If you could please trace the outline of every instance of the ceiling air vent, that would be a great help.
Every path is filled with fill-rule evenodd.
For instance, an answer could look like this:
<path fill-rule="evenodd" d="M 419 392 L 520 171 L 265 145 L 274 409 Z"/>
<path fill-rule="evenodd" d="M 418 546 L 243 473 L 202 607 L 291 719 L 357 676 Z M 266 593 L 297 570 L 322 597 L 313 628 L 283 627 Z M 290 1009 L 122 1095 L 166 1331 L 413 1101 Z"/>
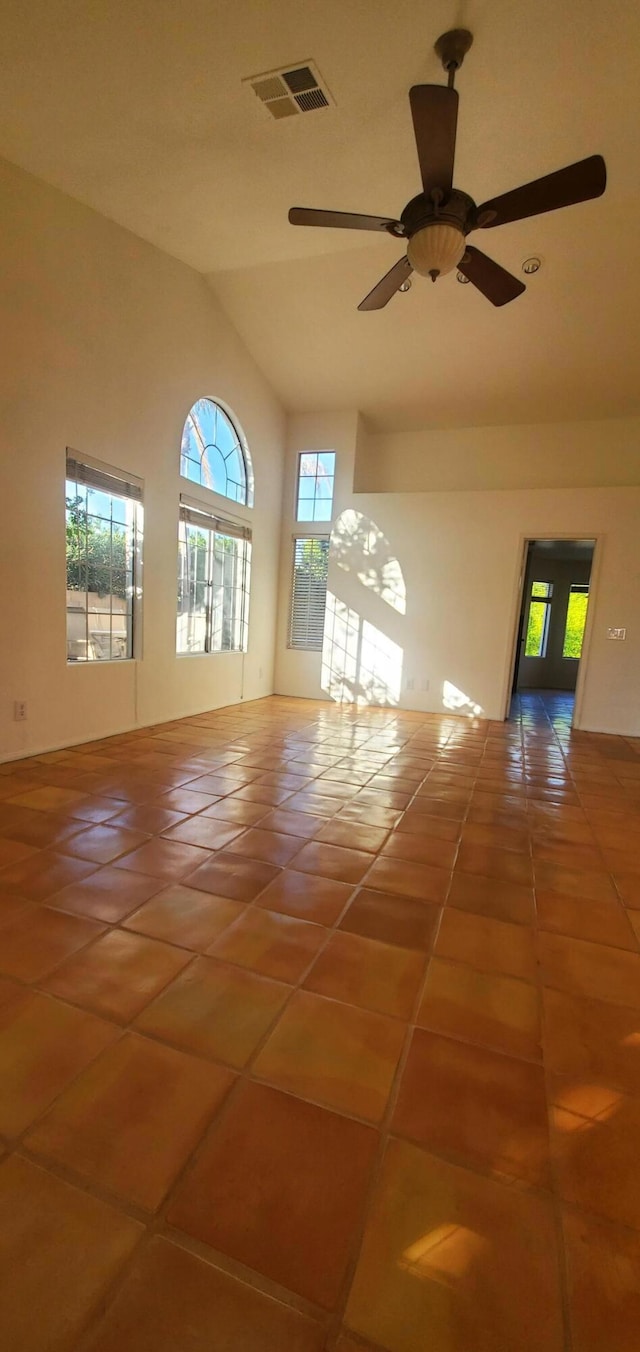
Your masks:
<path fill-rule="evenodd" d="M 249 85 L 272 117 L 279 119 L 322 108 L 335 106 L 333 98 L 312 61 L 306 62 L 250 77 L 242 82 Z"/>

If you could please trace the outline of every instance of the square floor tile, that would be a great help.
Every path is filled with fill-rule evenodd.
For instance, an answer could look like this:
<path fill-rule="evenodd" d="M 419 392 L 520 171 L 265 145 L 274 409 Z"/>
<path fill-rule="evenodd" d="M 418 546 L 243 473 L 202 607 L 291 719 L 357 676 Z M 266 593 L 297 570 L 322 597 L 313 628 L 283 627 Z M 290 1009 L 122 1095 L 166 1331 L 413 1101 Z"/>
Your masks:
<path fill-rule="evenodd" d="M 240 788 L 236 788 L 233 794 L 233 799 L 242 801 L 262 804 L 266 807 L 280 805 L 292 796 L 293 789 L 279 788 L 266 784 L 250 783 Z M 230 793 L 232 787 L 230 783 Z"/>
<path fill-rule="evenodd" d="M 258 1084 L 243 1083 L 236 1089 L 192 1169 L 178 1189 L 167 1214 L 170 1224 L 324 1308 L 332 1309 L 337 1301 L 351 1250 L 353 1231 L 359 1222 L 378 1140 L 377 1133 L 368 1127 Z"/>
<path fill-rule="evenodd" d="M 200 812 L 219 800 L 219 796 L 209 793 L 201 793 L 188 789 L 177 788 L 162 793 L 159 789 L 149 795 L 153 800 L 153 806 L 169 810 L 181 812 L 188 815 Z"/>
<path fill-rule="evenodd" d="M 322 842 L 372 853 L 376 853 L 383 845 L 388 835 L 388 830 L 364 822 L 360 822 L 342 817 L 337 817 L 324 825 L 317 835 L 317 839 Z"/>
<path fill-rule="evenodd" d="M 232 1082 L 232 1073 L 130 1032 L 95 1061 L 61 1097 L 27 1137 L 27 1148 L 71 1170 L 77 1176 L 147 1210 L 157 1209 L 188 1156 L 192 1153 Z"/>
<path fill-rule="evenodd" d="M 271 809 L 267 805 L 244 802 L 235 798 L 226 797 L 204 809 L 200 816 L 210 819 L 219 819 L 228 824 L 238 824 L 246 827 L 255 825 L 259 821 L 264 820 Z"/>
<path fill-rule="evenodd" d="M 127 1023 L 191 960 L 191 953 L 145 937 L 114 930 L 106 934 L 89 948 L 65 961 L 43 984 L 49 992 L 115 1021 Z"/>
<path fill-rule="evenodd" d="M 412 1013 L 419 985 L 425 970 L 425 954 L 341 930 L 333 933 L 327 946 L 315 962 L 304 983 L 306 989 L 356 1006 L 408 1020 Z"/>
<path fill-rule="evenodd" d="M 459 910 L 449 906 L 444 909 L 435 947 L 436 956 L 465 963 L 481 970 L 517 977 L 531 982 L 535 981 L 537 969 L 534 936 L 534 931 L 526 926 L 500 921 L 484 915 Z"/>
<path fill-rule="evenodd" d="M 321 1352 L 325 1345 L 325 1331 L 316 1321 L 264 1294 L 166 1239 L 156 1236 L 135 1259 L 125 1281 L 88 1343 L 89 1352 L 184 1352 L 214 1351 L 227 1352 Z"/>
<path fill-rule="evenodd" d="M 181 822 L 186 820 L 186 815 L 177 811 L 159 807 L 154 804 L 145 804 L 129 807 L 110 819 L 110 824 L 122 826 L 154 836 Z"/>
<path fill-rule="evenodd" d="M 638 948 L 636 937 L 624 907 L 617 901 L 598 901 L 539 890 L 535 897 L 540 928 L 546 930 L 636 952 Z"/>
<path fill-rule="evenodd" d="M 476 845 L 509 850 L 528 854 L 530 849 L 530 837 L 527 830 L 504 825 L 467 821 L 462 830 L 462 845 Z"/>
<path fill-rule="evenodd" d="M 0 1164 L 0 1246 L 10 1281 L 0 1308 L 0 1346 L 19 1352 L 69 1352 L 77 1347 L 81 1329 L 107 1291 L 144 1231 L 137 1222 L 16 1155 Z"/>
<path fill-rule="evenodd" d="M 88 826 L 62 842 L 58 846 L 58 852 L 101 864 L 106 864 L 144 844 L 150 837 L 141 831 L 109 824 L 98 824 Z"/>
<path fill-rule="evenodd" d="M 398 1021 L 304 991 L 299 991 L 292 998 L 255 1062 L 254 1073 L 286 1090 L 330 1107 L 377 1123 L 383 1118 L 405 1037 L 405 1025 Z"/>
<path fill-rule="evenodd" d="M 298 837 L 283 833 L 265 829 L 261 826 L 249 829 L 233 843 L 233 851 L 238 856 L 283 867 L 301 850 L 302 842 Z"/>
<path fill-rule="evenodd" d="M 533 878 L 531 861 L 528 855 L 517 853 L 513 851 L 468 843 L 463 840 L 458 853 L 456 864 L 456 871 L 493 878 L 527 887 L 532 886 Z"/>
<path fill-rule="evenodd" d="M 285 808 L 270 810 L 260 823 L 261 829 L 288 834 L 304 839 L 311 838 L 326 825 L 325 818 L 320 816 L 316 817 L 305 812 L 291 811 Z"/>
<path fill-rule="evenodd" d="M 545 1025 L 544 1029 L 545 1063 L 550 1071 L 557 1075 L 569 1075 L 586 1082 L 593 1081 L 640 1094 L 640 1067 L 638 1014 L 636 1010 L 589 998 L 578 997 L 546 987 L 544 991 Z"/>
<path fill-rule="evenodd" d="M 450 883 L 451 871 L 430 865 L 414 863 L 380 855 L 374 861 L 367 877 L 367 886 L 374 889 L 416 898 L 422 901 L 440 904 L 444 902 Z"/>
<path fill-rule="evenodd" d="M 640 954 L 551 933 L 540 933 L 539 948 L 544 984 L 575 994 L 625 1005 L 640 1010 Z"/>
<path fill-rule="evenodd" d="M 295 857 L 295 870 L 347 883 L 355 884 L 361 881 L 372 863 L 372 857 L 368 852 L 319 843 L 315 840 L 306 843 Z"/>
<path fill-rule="evenodd" d="M 389 893 L 379 892 L 365 888 L 357 892 L 340 922 L 340 929 L 365 936 L 382 942 L 425 952 L 429 949 L 441 912 L 434 906 L 424 904 L 418 900 Z"/>
<path fill-rule="evenodd" d="M 539 1005 L 537 988 L 525 982 L 497 974 L 481 972 L 464 965 L 433 958 L 430 964 L 425 990 L 417 1021 L 420 1026 L 482 1044 L 506 1053 L 537 1061 L 541 1059 Z"/>
<path fill-rule="evenodd" d="M 402 1080 L 391 1130 L 438 1154 L 453 1158 L 455 1162 L 548 1187 L 549 1141 L 544 1074 L 542 1067 L 480 1047 L 416 1029 Z"/>
<path fill-rule="evenodd" d="M 537 1196 L 499 1183 L 437 1159 L 404 1142 L 391 1141 L 368 1221 L 346 1313 L 348 1327 L 391 1352 L 423 1352 L 427 1329 L 429 1345 L 439 1352 L 561 1352 L 564 1346 L 552 1204 Z"/>
<path fill-rule="evenodd" d="M 43 811 L 52 811 L 61 810 L 76 803 L 86 796 L 80 791 L 68 788 L 49 786 L 38 787 L 17 794 L 9 799 L 10 803 L 20 806 Z"/>
<path fill-rule="evenodd" d="M 397 832 L 415 834 L 424 838 L 431 838 L 456 843 L 461 833 L 462 823 L 427 815 L 411 806 L 403 815 L 397 825 Z"/>
<path fill-rule="evenodd" d="M 43 850 L 15 864 L 9 865 L 0 870 L 0 890 L 14 892 L 32 901 L 45 901 L 62 888 L 80 880 L 95 872 L 97 865 L 93 862 L 65 856 L 48 850 Z"/>
<path fill-rule="evenodd" d="M 575 1352 L 600 1352 L 609 1348 L 619 1352 L 637 1352 L 640 1323 L 640 1285 L 637 1278 L 640 1267 L 640 1234 L 623 1228 L 576 1210 L 566 1208 L 563 1217 L 565 1248 L 567 1253 L 570 1320 Z"/>
<path fill-rule="evenodd" d="M 563 1200 L 622 1224 L 640 1230 L 640 1177 L 637 1166 L 640 1149 L 640 1101 L 618 1092 L 593 1090 L 589 1093 L 559 1094 L 566 1106 L 556 1106 L 551 1110 L 552 1148 L 558 1190 Z"/>
<path fill-rule="evenodd" d="M 167 881 L 179 880 L 210 858 L 209 851 L 192 845 L 181 843 L 163 838 L 154 839 L 117 861 L 116 868 L 157 877 Z"/>
<path fill-rule="evenodd" d="M 279 912 L 324 925 L 332 925 L 339 917 L 353 893 L 353 886 L 289 869 L 280 872 L 259 897 L 257 905 L 275 912 Z"/>
<path fill-rule="evenodd" d="M 58 813 L 45 813 L 30 809 L 11 806 L 3 801 L 0 813 L 0 833 L 2 837 L 20 842 L 40 849 L 53 848 L 58 844 L 82 829 L 82 822 Z"/>
<path fill-rule="evenodd" d="M 180 823 L 167 829 L 163 834 L 162 839 L 200 847 L 207 850 L 220 850 L 240 836 L 244 828 L 239 824 L 198 815 L 187 818 Z"/>
<path fill-rule="evenodd" d="M 328 935 L 324 927 L 256 907 L 250 908 L 210 946 L 209 951 L 213 956 L 295 985 L 302 977 Z"/>
<path fill-rule="evenodd" d="M 37 852 L 37 846 L 26 844 L 10 839 L 4 838 L 0 838 L 0 869 L 8 865 L 18 863 L 28 858 Z"/>
<path fill-rule="evenodd" d="M 447 901 L 448 906 L 465 911 L 472 912 L 508 922 L 533 925 L 535 917 L 534 896 L 533 889 L 496 879 L 485 878 L 479 875 L 467 874 L 454 870 L 452 882 Z"/>
<path fill-rule="evenodd" d="M 557 865 L 535 861 L 535 880 L 537 888 L 546 891 L 552 891 L 580 898 L 587 898 L 598 901 L 615 900 L 616 896 L 614 887 L 607 873 L 601 872 L 563 868 Z"/>
<path fill-rule="evenodd" d="M 0 1101 L 0 1133 L 7 1137 L 18 1136 L 86 1066 L 118 1036 L 119 1031 L 115 1026 L 39 993 L 15 986 L 7 999 L 0 1001 L 0 1080 L 3 1086 Z"/>
<path fill-rule="evenodd" d="M 226 898 L 216 897 L 204 892 L 175 883 L 159 892 L 123 922 L 124 928 L 197 951 L 205 951 L 224 930 L 245 911 L 245 905 Z"/>
<path fill-rule="evenodd" d="M 428 835 L 423 836 L 405 831 L 395 831 L 388 838 L 382 849 L 382 854 L 386 857 L 422 864 L 433 865 L 449 871 L 453 868 L 457 847 L 455 843 Z"/>
<path fill-rule="evenodd" d="M 0 945 L 0 972 L 27 982 L 39 980 L 52 971 L 67 957 L 88 944 L 104 932 L 105 927 L 90 920 L 70 915 L 42 906 L 31 906 L 16 913 L 2 925 Z"/>
<path fill-rule="evenodd" d="M 215 1059 L 237 1068 L 243 1068 L 291 993 L 291 987 L 249 971 L 217 961 L 210 957 L 198 958 L 137 1020 L 137 1027 L 184 1050 Z"/>
<path fill-rule="evenodd" d="M 233 854 L 223 851 L 210 858 L 210 862 L 201 865 L 184 879 L 186 885 L 242 902 L 252 902 L 279 873 L 278 868 L 270 864 L 242 858 Z"/>
<path fill-rule="evenodd" d="M 50 897 L 50 905 L 57 909 L 86 916 L 112 924 L 116 923 L 158 892 L 164 885 L 161 879 L 126 872 L 110 867 L 99 869 L 88 878 L 64 888 Z"/>

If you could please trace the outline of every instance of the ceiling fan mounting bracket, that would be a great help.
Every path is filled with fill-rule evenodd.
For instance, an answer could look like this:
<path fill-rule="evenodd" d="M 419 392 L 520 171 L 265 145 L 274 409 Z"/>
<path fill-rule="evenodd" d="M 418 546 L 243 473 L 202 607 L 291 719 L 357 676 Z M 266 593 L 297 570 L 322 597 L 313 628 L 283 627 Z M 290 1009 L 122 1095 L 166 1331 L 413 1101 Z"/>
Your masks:
<path fill-rule="evenodd" d="M 450 86 L 452 85 L 455 73 L 460 67 L 473 42 L 473 37 L 470 31 L 463 29 L 453 29 L 440 36 L 434 45 L 434 49 L 441 61 L 444 70 L 448 73 Z"/>

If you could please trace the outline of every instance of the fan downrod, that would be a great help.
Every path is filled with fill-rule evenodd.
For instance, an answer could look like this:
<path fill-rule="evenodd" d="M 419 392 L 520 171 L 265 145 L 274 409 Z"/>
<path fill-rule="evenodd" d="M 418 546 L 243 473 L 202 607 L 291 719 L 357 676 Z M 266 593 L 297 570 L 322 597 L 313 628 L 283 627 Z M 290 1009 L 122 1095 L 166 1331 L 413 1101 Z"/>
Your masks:
<path fill-rule="evenodd" d="M 448 83 L 451 89 L 454 85 L 455 73 L 460 67 L 473 42 L 473 36 L 469 30 L 461 29 L 453 29 L 444 34 L 434 43 L 434 49 L 448 75 Z"/>

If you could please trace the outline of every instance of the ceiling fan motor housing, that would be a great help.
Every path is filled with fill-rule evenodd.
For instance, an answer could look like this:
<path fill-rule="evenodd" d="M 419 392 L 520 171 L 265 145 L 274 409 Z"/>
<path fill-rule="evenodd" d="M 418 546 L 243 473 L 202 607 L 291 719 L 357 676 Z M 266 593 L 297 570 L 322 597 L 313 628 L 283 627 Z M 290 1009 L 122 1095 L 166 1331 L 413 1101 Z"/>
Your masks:
<path fill-rule="evenodd" d="M 410 239 L 419 230 L 430 224 L 447 223 L 457 227 L 465 236 L 476 227 L 476 204 L 468 195 L 457 189 L 451 189 L 440 201 L 422 193 L 413 198 L 405 207 L 401 214 L 401 221 L 404 227 L 405 236 Z"/>

